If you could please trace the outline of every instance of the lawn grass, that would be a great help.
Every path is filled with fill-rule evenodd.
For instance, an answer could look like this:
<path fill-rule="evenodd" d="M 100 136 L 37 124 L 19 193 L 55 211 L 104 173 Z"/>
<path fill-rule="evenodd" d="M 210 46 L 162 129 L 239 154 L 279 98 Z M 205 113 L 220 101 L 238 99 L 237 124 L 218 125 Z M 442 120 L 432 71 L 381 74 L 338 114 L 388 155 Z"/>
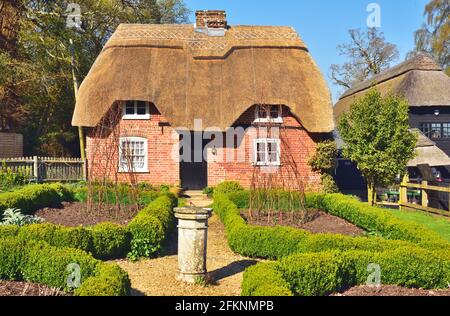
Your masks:
<path fill-rule="evenodd" d="M 403 220 L 418 223 L 423 225 L 429 229 L 435 232 L 445 239 L 450 242 L 450 218 L 448 218 L 441 216 L 434 215 L 419 211 L 392 210 L 393 215 Z"/>

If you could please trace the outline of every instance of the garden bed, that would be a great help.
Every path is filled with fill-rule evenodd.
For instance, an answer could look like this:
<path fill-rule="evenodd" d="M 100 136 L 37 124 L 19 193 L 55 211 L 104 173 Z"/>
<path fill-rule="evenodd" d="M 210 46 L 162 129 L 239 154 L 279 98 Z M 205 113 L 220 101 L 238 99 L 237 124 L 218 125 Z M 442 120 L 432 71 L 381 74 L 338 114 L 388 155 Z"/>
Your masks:
<path fill-rule="evenodd" d="M 288 226 L 305 230 L 314 234 L 329 233 L 351 236 L 360 236 L 364 235 L 365 231 L 353 224 L 343 219 L 318 210 L 310 210 L 306 216 L 303 212 L 297 212 L 291 213 L 279 212 L 271 213 L 270 218 L 266 212 L 252 213 L 251 218 L 248 211 L 242 211 L 241 216 L 246 220 L 247 224 L 259 226 L 267 226 L 271 227 L 276 226 Z"/>
<path fill-rule="evenodd" d="M 85 226 L 91 226 L 105 222 L 110 222 L 123 225 L 127 225 L 138 213 L 130 206 L 122 206 L 120 210 L 115 206 L 103 206 L 103 211 L 93 210 L 89 210 L 88 203 L 78 202 L 63 202 L 60 207 L 48 207 L 39 210 L 34 214 L 50 223 L 60 225 L 71 227 Z"/>
<path fill-rule="evenodd" d="M 70 294 L 64 292 L 54 288 L 51 288 L 47 286 L 35 283 L 22 282 L 16 281 L 6 281 L 0 280 L 0 296 L 69 296 Z"/>
<path fill-rule="evenodd" d="M 358 286 L 351 288 L 344 292 L 339 294 L 335 294 L 331 296 L 371 296 L 369 297 L 378 296 L 384 297 L 389 296 L 450 296 L 450 290 L 432 290 L 414 289 L 410 289 L 397 286 L 390 286 L 384 285 L 379 287 L 367 286 Z"/>

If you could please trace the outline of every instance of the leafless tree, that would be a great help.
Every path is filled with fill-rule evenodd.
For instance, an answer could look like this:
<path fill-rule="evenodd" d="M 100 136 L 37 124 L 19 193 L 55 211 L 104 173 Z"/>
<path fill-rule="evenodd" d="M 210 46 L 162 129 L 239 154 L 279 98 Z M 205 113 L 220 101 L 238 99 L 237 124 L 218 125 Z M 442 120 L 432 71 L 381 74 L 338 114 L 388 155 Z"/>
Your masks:
<path fill-rule="evenodd" d="M 398 49 L 395 45 L 386 41 L 384 33 L 375 28 L 370 28 L 365 31 L 358 29 L 352 29 L 348 31 L 351 39 L 350 43 L 342 44 L 337 47 L 338 54 L 345 57 L 349 60 L 341 65 L 336 64 L 332 64 L 330 68 L 330 77 L 334 84 L 338 85 L 347 89 L 351 88 L 355 84 L 366 80 L 390 67 L 391 63 L 397 60 L 399 57 Z"/>

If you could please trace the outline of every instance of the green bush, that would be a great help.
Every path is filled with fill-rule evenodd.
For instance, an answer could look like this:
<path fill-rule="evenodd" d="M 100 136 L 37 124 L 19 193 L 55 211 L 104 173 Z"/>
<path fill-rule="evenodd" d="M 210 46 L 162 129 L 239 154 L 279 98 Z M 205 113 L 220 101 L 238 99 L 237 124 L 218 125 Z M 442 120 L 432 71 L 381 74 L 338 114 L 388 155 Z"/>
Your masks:
<path fill-rule="evenodd" d="M 62 183 L 50 183 L 52 184 L 48 184 L 48 186 L 56 191 L 60 197 L 61 201 L 63 201 L 70 202 L 75 201 L 75 193 L 69 186 L 61 184 Z"/>
<path fill-rule="evenodd" d="M 162 224 L 165 231 L 168 231 L 170 227 L 173 223 L 174 217 L 173 208 L 176 206 L 177 200 L 173 195 L 164 195 L 159 198 L 140 211 L 139 216 L 152 216 L 157 218 Z"/>
<path fill-rule="evenodd" d="M 56 225 L 49 223 L 26 225 L 22 227 L 12 226 L 0 225 L 0 237 L 18 236 L 18 238 L 25 241 L 29 240 L 44 241 L 52 246 L 59 247 L 70 247 L 92 253 L 95 258 L 105 260 L 123 258 L 130 252 L 130 258 L 137 259 L 141 257 L 149 257 L 154 254 L 162 248 L 161 244 L 174 225 L 173 207 L 177 205 L 177 199 L 172 193 L 167 193 L 162 195 L 145 208 L 126 226 L 110 223 L 103 223 L 90 227 L 68 227 Z"/>
<path fill-rule="evenodd" d="M 19 167 L 18 171 L 14 171 L 6 165 L 6 162 L 2 161 L 0 168 L 0 191 L 9 190 L 15 187 L 25 185 L 28 181 L 29 175 L 31 170 L 26 167 Z"/>
<path fill-rule="evenodd" d="M 0 240 L 0 279 L 12 280 L 16 280 L 21 278 L 21 274 L 20 267 L 22 262 L 23 252 L 24 247 L 23 244 L 11 238 L 2 237 Z"/>
<path fill-rule="evenodd" d="M 70 269 L 78 264 L 80 275 L 80 280 L 81 285 L 75 292 L 76 295 L 129 295 L 130 289 L 130 283 L 127 274 L 118 266 L 114 264 L 106 264 L 93 258 L 92 256 L 80 250 L 69 248 L 61 248 L 53 247 L 42 241 L 27 241 L 16 238 L 10 238 L 0 239 L 0 279 L 34 282 L 63 290 L 69 292 L 73 290 L 70 286 L 68 280 L 76 281 L 73 273 L 78 271 Z"/>
<path fill-rule="evenodd" d="M 331 234 L 313 234 L 303 230 L 287 227 L 263 227 L 247 225 L 245 221 L 241 216 L 238 206 L 245 208 L 249 195 L 248 191 L 241 191 L 228 194 L 216 195 L 214 202 L 214 211 L 225 225 L 229 245 L 232 250 L 242 255 L 259 258 L 270 259 L 275 259 L 299 252 L 303 253 L 320 252 L 330 250 L 365 250 L 375 252 L 379 252 L 396 249 L 402 247 L 413 245 L 432 250 L 448 249 L 449 243 L 422 226 L 401 221 L 391 215 L 383 209 L 370 208 L 368 212 L 365 204 L 339 194 L 326 195 L 322 194 L 306 194 L 306 207 L 319 208 L 352 222 L 363 228 L 375 228 L 383 233 L 383 238 L 355 237 Z M 342 207 L 347 212 L 340 211 L 338 206 Z"/>
<path fill-rule="evenodd" d="M 344 290 L 353 286 L 366 284 L 373 272 L 368 265 L 373 264 L 379 265 L 381 270 L 381 284 L 388 285 L 395 285 L 410 288 L 437 289 L 446 289 L 450 281 L 449 276 L 450 262 L 449 258 L 428 250 L 410 246 L 383 252 L 352 251 L 344 252 L 325 252 L 313 254 L 297 254 L 281 259 L 276 268 L 283 274 L 284 280 L 289 284 L 291 289 L 295 294 L 309 296 L 325 295 Z"/>
<path fill-rule="evenodd" d="M 38 241 L 41 240 L 47 242 L 49 245 L 57 247 L 69 247 L 78 249 L 89 252 L 92 250 L 92 237 L 91 232 L 82 227 L 68 227 L 60 226 L 49 223 L 45 223 L 41 224 L 35 224 L 22 227 L 18 232 L 18 238 L 25 240 L 34 240 Z"/>
<path fill-rule="evenodd" d="M 271 290 L 270 285 L 274 284 L 277 292 L 282 293 L 281 289 L 285 290 L 285 296 L 294 294 L 304 296 L 321 296 L 345 290 L 356 285 L 365 285 L 368 281 L 372 281 L 372 275 L 374 271 L 370 265 L 376 265 L 380 267 L 381 285 L 395 285 L 410 288 L 435 289 L 447 289 L 450 281 L 450 254 L 449 250 L 437 252 L 410 246 L 382 252 L 358 251 L 333 251 L 317 253 L 299 253 L 283 258 L 279 262 L 263 263 L 258 264 L 245 271 L 242 286 L 242 295 L 261 296 L 273 296 L 278 295 Z"/>
<path fill-rule="evenodd" d="M 450 272 L 450 261 L 448 257 L 443 256 L 437 252 L 427 250 L 415 247 L 406 247 L 390 251 L 369 254 L 367 253 L 362 254 L 357 252 L 351 253 L 349 255 L 354 264 L 357 275 L 357 284 L 364 284 L 366 281 L 370 272 L 367 271 L 368 264 L 373 263 L 379 264 L 381 268 L 381 284 L 394 285 L 410 288 L 439 289 L 446 289 L 450 283 L 449 270 Z M 447 248 L 447 254 L 450 254 L 450 252 Z"/>
<path fill-rule="evenodd" d="M 88 276 L 93 274 L 97 265 L 99 262 L 87 253 L 77 249 L 69 248 L 59 248 L 53 247 L 42 241 L 26 242 L 25 254 L 25 258 L 22 263 L 21 270 L 24 280 L 42 284 L 68 291 L 72 290 L 68 285 L 67 280 L 71 273 L 68 269 L 69 264 L 76 264 L 80 267 L 81 277 L 80 281 L 83 282 Z"/>
<path fill-rule="evenodd" d="M 131 235 L 131 250 L 128 256 L 131 260 L 136 260 L 142 257 L 149 257 L 161 250 L 163 241 L 172 227 L 174 222 L 173 209 L 177 202 L 176 197 L 172 194 L 165 194 L 151 203 L 144 209 L 129 223 L 128 228 Z"/>
<path fill-rule="evenodd" d="M 288 283 L 284 279 L 282 274 L 276 268 L 278 264 L 270 262 L 255 265 L 246 269 L 243 278 L 241 296 L 292 296 L 292 292 L 290 291 Z"/>
<path fill-rule="evenodd" d="M 210 187 L 208 187 L 203 190 L 203 194 L 207 195 L 208 197 L 212 198 L 214 193 L 214 188 Z"/>
<path fill-rule="evenodd" d="M 345 289 L 348 285 L 356 283 L 354 274 L 349 260 L 341 257 L 341 253 L 337 252 L 323 252 L 319 253 L 315 253 L 297 254 L 281 259 L 278 266 L 283 275 L 284 279 L 289 283 L 291 290 L 295 293 L 304 296 L 321 296 Z"/>
<path fill-rule="evenodd" d="M 339 250 L 343 251 L 348 250 L 365 250 L 375 252 L 380 252 L 388 250 L 393 250 L 402 247 L 411 246 L 410 242 L 398 240 L 388 240 L 381 238 L 354 237 L 332 234 L 311 234 L 296 246 L 298 247 L 294 252 L 306 253 L 311 252 L 320 252 L 332 250 Z"/>
<path fill-rule="evenodd" d="M 130 249 L 130 235 L 126 227 L 116 224 L 107 222 L 96 225 L 91 228 L 89 228 L 91 235 L 92 246 L 91 251 L 94 257 L 103 260 L 120 258 L 127 254 Z"/>
<path fill-rule="evenodd" d="M 19 231 L 19 227 L 15 225 L 0 225 L 0 239 L 8 237 L 12 237 L 17 235 Z"/>
<path fill-rule="evenodd" d="M 382 284 L 431 289 L 446 288 L 450 282 L 450 244 L 425 227 L 397 219 L 386 210 L 368 206 L 351 197 L 335 194 L 307 194 L 305 199 L 306 207 L 323 209 L 333 215 L 343 218 L 369 231 L 380 232 L 383 237 L 354 237 L 331 234 L 313 234 L 302 230 L 285 227 L 261 227 L 248 225 L 241 216 L 239 209 L 248 207 L 249 191 L 241 191 L 227 194 L 215 195 L 214 210 L 225 225 L 229 245 L 233 251 L 246 256 L 281 260 L 275 263 L 262 263 L 246 270 L 242 287 L 242 295 L 266 296 L 285 295 L 325 295 L 343 290 L 356 285 L 365 284 L 369 276 L 368 265 L 372 263 L 380 265 Z"/>
<path fill-rule="evenodd" d="M 419 224 L 404 221 L 391 214 L 388 210 L 376 207 L 372 207 L 365 203 L 359 201 L 352 197 L 340 194 L 330 194 L 326 195 L 314 194 L 310 194 L 307 198 L 307 204 L 311 207 L 319 208 L 324 210 L 330 214 L 344 219 L 364 229 L 369 232 L 380 232 L 383 238 L 409 241 L 415 243 L 432 243 L 440 245 L 447 248 L 450 244 L 434 232 Z"/>
<path fill-rule="evenodd" d="M 80 287 L 75 290 L 75 295 L 82 296 L 126 296 L 130 294 L 131 284 L 127 273 L 118 266 L 114 264 L 100 264 L 97 268 L 94 276 L 87 278 L 85 282 L 82 283 Z"/>
<path fill-rule="evenodd" d="M 316 153 L 312 156 L 308 162 L 308 165 L 311 166 L 312 171 L 316 172 L 321 174 L 321 179 L 322 191 L 325 193 L 334 193 L 338 192 L 338 188 L 332 175 L 336 167 L 336 159 L 338 155 L 338 150 L 335 141 L 331 140 L 326 140 L 326 141 L 318 143 Z"/>
<path fill-rule="evenodd" d="M 333 176 L 329 174 L 323 174 L 321 175 L 321 179 L 322 191 L 325 193 L 335 193 L 339 192 L 339 189 Z"/>
<path fill-rule="evenodd" d="M 161 249 L 161 244 L 164 238 L 165 233 L 164 228 L 161 222 L 154 216 L 138 215 L 131 221 L 128 227 L 132 237 L 131 247 L 131 251 L 129 255 L 129 259 L 135 260 L 141 257 L 149 257 Z"/>
<path fill-rule="evenodd" d="M 0 213 L 1 215 L 5 209 L 12 208 L 20 209 L 25 215 L 32 215 L 37 210 L 45 207 L 56 206 L 58 205 L 68 197 L 71 196 L 71 192 L 65 190 L 61 184 L 44 184 L 42 185 L 37 184 L 26 186 L 18 190 L 10 192 L 0 193 Z"/>
<path fill-rule="evenodd" d="M 231 193 L 236 192 L 243 191 L 244 189 L 238 182 L 234 181 L 224 181 L 216 186 L 214 189 L 214 197 L 218 196 L 219 195 Z"/>

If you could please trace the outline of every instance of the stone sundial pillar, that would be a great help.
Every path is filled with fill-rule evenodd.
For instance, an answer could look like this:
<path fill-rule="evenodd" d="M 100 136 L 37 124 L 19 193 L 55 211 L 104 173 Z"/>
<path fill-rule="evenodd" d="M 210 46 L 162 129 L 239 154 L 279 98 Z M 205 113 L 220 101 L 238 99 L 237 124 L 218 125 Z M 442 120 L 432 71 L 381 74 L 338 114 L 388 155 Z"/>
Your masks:
<path fill-rule="evenodd" d="M 207 242 L 208 220 L 211 216 L 212 210 L 192 207 L 175 208 L 175 216 L 178 220 L 178 255 L 179 269 L 178 280 L 190 283 L 194 283 L 204 281 L 207 273 L 206 264 Z"/>

